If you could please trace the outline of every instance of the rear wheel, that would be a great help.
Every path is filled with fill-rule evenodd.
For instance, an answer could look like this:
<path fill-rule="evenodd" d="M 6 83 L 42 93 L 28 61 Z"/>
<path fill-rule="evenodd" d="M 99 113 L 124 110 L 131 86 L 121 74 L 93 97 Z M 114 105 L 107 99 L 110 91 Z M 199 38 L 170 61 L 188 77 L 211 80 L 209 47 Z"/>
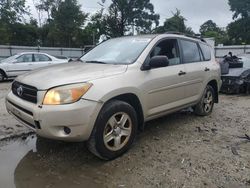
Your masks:
<path fill-rule="evenodd" d="M 127 103 L 121 101 L 115 100 L 106 104 L 101 111 L 96 121 L 94 129 L 90 138 L 87 144 L 90 151 L 95 155 L 102 159 L 107 160 L 111 160 L 118 157 L 127 151 L 131 146 L 135 138 L 137 130 L 137 118 L 136 113 L 133 107 Z"/>
<path fill-rule="evenodd" d="M 194 110 L 195 114 L 202 116 L 206 116 L 211 114 L 212 113 L 215 101 L 215 92 L 213 88 L 209 85 L 206 86 L 208 87 L 206 87 L 202 97 L 198 104 L 194 107 Z"/>

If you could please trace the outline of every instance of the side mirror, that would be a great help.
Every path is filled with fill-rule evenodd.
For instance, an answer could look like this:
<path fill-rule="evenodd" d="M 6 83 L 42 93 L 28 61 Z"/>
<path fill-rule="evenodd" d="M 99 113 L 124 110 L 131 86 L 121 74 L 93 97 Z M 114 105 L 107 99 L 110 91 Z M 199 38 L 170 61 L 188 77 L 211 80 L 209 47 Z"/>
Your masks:
<path fill-rule="evenodd" d="M 155 56 L 151 58 L 148 64 L 144 64 L 142 68 L 142 70 L 150 70 L 152 68 L 156 68 L 165 67 L 169 66 L 169 61 L 167 56 Z"/>

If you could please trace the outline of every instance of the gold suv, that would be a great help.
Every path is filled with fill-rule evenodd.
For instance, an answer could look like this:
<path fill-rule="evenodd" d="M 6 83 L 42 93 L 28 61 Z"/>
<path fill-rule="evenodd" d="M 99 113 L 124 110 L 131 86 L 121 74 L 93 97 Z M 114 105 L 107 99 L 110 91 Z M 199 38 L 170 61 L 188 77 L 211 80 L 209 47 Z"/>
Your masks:
<path fill-rule="evenodd" d="M 176 34 L 163 34 L 159 35 L 152 35 L 125 37 L 112 39 L 102 43 L 84 55 L 76 62 L 43 68 L 18 77 L 12 84 L 12 88 L 6 98 L 6 105 L 8 112 L 39 135 L 43 137 L 59 140 L 70 141 L 86 141 L 91 152 L 102 159 L 109 160 L 116 158 L 129 149 L 135 138 L 137 131 L 143 128 L 145 122 L 188 107 L 192 107 L 197 115 L 206 116 L 212 112 L 214 104 L 218 102 L 218 92 L 221 85 L 220 68 L 215 59 L 213 49 L 203 40 Z"/>

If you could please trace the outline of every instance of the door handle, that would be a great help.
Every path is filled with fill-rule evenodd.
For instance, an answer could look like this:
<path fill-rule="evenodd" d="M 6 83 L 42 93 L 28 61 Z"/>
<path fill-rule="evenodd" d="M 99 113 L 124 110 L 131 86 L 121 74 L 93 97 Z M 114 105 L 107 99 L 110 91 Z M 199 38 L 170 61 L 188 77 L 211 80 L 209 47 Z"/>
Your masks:
<path fill-rule="evenodd" d="M 186 75 L 186 72 L 182 71 L 180 71 L 178 75 L 180 76 L 185 75 Z"/>
<path fill-rule="evenodd" d="M 210 69 L 206 67 L 204 71 L 206 72 L 210 71 Z"/>

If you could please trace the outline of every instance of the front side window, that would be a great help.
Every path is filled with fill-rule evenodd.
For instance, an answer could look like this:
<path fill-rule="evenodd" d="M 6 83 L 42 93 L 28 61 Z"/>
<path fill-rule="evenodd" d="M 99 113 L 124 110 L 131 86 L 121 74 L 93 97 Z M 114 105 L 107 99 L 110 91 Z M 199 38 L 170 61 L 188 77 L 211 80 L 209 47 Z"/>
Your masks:
<path fill-rule="evenodd" d="M 33 61 L 32 58 L 32 54 L 27 54 L 25 55 L 21 55 L 21 56 L 17 58 L 17 62 L 21 63 L 24 62 L 32 62 Z"/>
<path fill-rule="evenodd" d="M 153 50 L 150 55 L 150 59 L 151 58 L 155 56 L 167 56 L 169 60 L 169 66 L 177 65 L 180 64 L 180 57 L 179 53 L 178 44 L 176 39 L 166 39 L 158 44 Z"/>
<path fill-rule="evenodd" d="M 51 60 L 48 56 L 41 54 L 34 54 L 35 63 L 36 62 L 40 62 L 47 61 L 51 61 Z"/>
<path fill-rule="evenodd" d="M 199 50 L 197 43 L 191 41 L 185 40 L 180 40 L 181 48 L 182 46 L 183 55 L 183 59 L 184 63 L 188 63 L 199 62 L 201 61 L 201 58 Z"/>
<path fill-rule="evenodd" d="M 200 47 L 202 51 L 204 58 L 205 61 L 210 61 L 211 59 L 211 47 L 210 47 L 207 45 L 200 43 Z"/>
<path fill-rule="evenodd" d="M 135 62 L 140 55 L 150 42 L 153 39 L 150 37 L 125 37 L 121 38 L 111 39 L 105 42 L 104 42 L 93 49 L 80 58 L 83 62 L 90 63 L 95 63 L 116 64 L 130 64 Z"/>

